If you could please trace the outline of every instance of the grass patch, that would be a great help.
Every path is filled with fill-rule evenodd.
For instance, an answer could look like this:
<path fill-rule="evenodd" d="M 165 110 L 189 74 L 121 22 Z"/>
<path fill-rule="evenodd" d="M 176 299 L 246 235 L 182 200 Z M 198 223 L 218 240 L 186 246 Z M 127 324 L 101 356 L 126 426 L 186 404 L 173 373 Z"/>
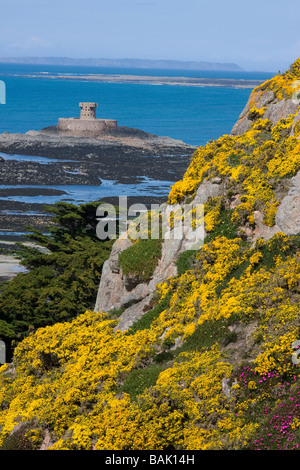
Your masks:
<path fill-rule="evenodd" d="M 239 165 L 241 161 L 241 155 L 237 154 L 233 152 L 233 153 L 229 155 L 228 160 L 228 162 L 231 167 L 235 167 Z"/>
<path fill-rule="evenodd" d="M 191 269 L 197 252 L 194 250 L 187 250 L 179 255 L 176 262 L 177 270 L 177 274 L 180 275 L 184 274 L 187 270 Z"/>
<path fill-rule="evenodd" d="M 139 281 L 144 282 L 148 281 L 151 278 L 161 256 L 161 247 L 162 243 L 160 239 L 139 239 L 136 243 L 119 254 L 119 260 L 122 271 L 127 276 L 133 276 L 137 277 Z"/>
<path fill-rule="evenodd" d="M 130 394 L 131 399 L 135 400 L 137 396 L 141 394 L 145 389 L 155 385 L 160 373 L 164 370 L 167 366 L 163 364 L 152 364 L 142 369 L 135 369 L 131 371 L 118 391 Z"/>
<path fill-rule="evenodd" d="M 275 235 L 263 245 L 259 246 L 259 250 L 263 255 L 261 259 L 256 268 L 257 269 L 264 267 L 270 269 L 274 267 L 274 263 L 275 257 L 277 257 L 279 253 L 284 262 L 290 255 L 298 252 L 300 248 L 300 235 L 294 235 L 289 237 L 287 242 L 285 237 Z"/>
<path fill-rule="evenodd" d="M 204 322 L 202 325 L 198 325 L 194 333 L 188 337 L 181 347 L 176 349 L 176 356 L 183 352 L 190 351 L 200 351 L 204 348 L 209 348 L 213 346 L 216 342 L 221 343 L 227 337 L 229 333 L 228 326 L 228 320 L 224 319 L 217 320 L 211 320 Z"/>
<path fill-rule="evenodd" d="M 218 237 L 225 237 L 228 239 L 234 239 L 238 237 L 238 225 L 231 221 L 233 211 L 232 209 L 220 210 L 220 223 L 215 227 L 214 231 L 208 234 L 205 238 L 205 244 L 210 242 Z"/>

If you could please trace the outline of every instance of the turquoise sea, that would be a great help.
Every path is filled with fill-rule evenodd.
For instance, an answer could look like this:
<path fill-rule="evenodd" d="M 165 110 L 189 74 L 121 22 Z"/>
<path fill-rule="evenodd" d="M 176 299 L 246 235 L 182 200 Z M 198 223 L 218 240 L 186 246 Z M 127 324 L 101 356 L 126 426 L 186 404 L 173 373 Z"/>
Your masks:
<path fill-rule="evenodd" d="M 0 132 L 21 133 L 57 124 L 59 117 L 79 117 L 79 102 L 84 101 L 98 102 L 97 117 L 117 119 L 119 125 L 138 128 L 150 133 L 182 140 L 191 145 L 203 145 L 208 141 L 230 132 L 251 93 L 250 89 L 212 87 L 200 87 L 169 85 L 102 83 L 83 81 L 80 77 L 91 73 L 165 76 L 176 76 L 247 79 L 265 80 L 271 78 L 273 74 L 258 72 L 218 72 L 141 69 L 129 69 L 20 65 L 0 64 L 0 80 L 4 80 L 6 87 L 6 105 L 0 105 Z M 68 74 L 78 76 L 78 80 L 65 80 Z M 47 75 L 59 76 L 60 79 L 47 78 Z M 43 78 L 34 78 L 34 75 L 42 73 Z"/>
<path fill-rule="evenodd" d="M 93 68 L 85 67 L 66 67 L 0 64 L 0 80 L 4 81 L 6 86 L 6 104 L 0 106 L 0 132 L 21 133 L 57 124 L 59 117 L 79 117 L 79 101 L 98 102 L 97 117 L 117 119 L 119 125 L 137 128 L 150 133 L 181 140 L 191 145 L 199 146 L 230 132 L 247 101 L 252 89 L 209 87 L 91 82 L 82 80 L 82 75 L 93 74 L 106 74 L 216 78 L 264 80 L 271 78 L 274 74 L 258 72 L 215 72 L 175 70 Z M 174 181 L 156 181 L 146 178 L 139 184 L 119 184 L 115 181 L 103 180 L 100 186 L 79 185 L 75 186 L 46 186 L 50 189 L 63 189 L 65 194 L 61 196 L 25 195 L 16 194 L 0 198 L 0 211 L 2 201 L 7 200 L 23 203 L 51 204 L 61 200 L 78 204 L 107 197 L 126 195 L 131 196 L 167 196 Z M 6 159 L 34 161 L 49 165 L 53 160 L 36 156 L 9 155 L 1 154 Z M 67 80 L 67 75 L 77 75 L 77 80 Z M 6 186 L 2 185 L 0 176 L 0 189 L 6 190 Z M 19 186 L 9 186 L 17 190 Z M 14 210 L 6 212 L 13 214 Z"/>

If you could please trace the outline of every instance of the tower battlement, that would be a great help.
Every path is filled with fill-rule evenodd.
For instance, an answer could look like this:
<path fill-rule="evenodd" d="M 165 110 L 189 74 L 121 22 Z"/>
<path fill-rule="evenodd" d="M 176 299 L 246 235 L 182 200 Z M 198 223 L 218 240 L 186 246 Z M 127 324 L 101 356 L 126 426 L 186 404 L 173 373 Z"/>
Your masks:
<path fill-rule="evenodd" d="M 81 110 L 80 115 L 80 119 L 84 120 L 89 119 L 96 119 L 96 113 L 97 103 L 87 102 L 82 102 L 78 104 Z"/>

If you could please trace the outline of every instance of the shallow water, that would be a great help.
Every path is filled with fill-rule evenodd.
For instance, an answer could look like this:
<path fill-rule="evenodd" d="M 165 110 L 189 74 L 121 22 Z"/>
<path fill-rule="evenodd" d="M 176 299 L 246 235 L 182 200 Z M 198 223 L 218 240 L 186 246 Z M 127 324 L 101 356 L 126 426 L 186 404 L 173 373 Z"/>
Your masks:
<path fill-rule="evenodd" d="M 205 145 L 207 141 L 229 133 L 246 103 L 251 92 L 251 89 L 211 87 L 199 87 L 141 84 L 117 83 L 99 83 L 80 80 L 81 75 L 92 73 L 167 76 L 178 76 L 212 78 L 224 78 L 265 80 L 271 78 L 272 74 L 268 73 L 185 71 L 173 70 L 121 69 L 86 67 L 75 67 L 5 64 L 0 64 L 0 79 L 4 81 L 6 86 L 6 104 L 0 106 L 0 132 L 21 133 L 57 124 L 59 117 L 79 117 L 79 102 L 88 101 L 98 102 L 97 117 L 117 119 L 119 125 L 133 127 L 155 134 L 181 140 L 192 145 Z M 61 201 L 71 202 L 76 204 L 94 201 L 109 197 L 130 196 L 150 196 L 167 197 L 174 181 L 170 170 L 170 181 L 157 181 L 146 178 L 139 184 L 120 184 L 113 180 L 102 180 L 101 186 L 90 186 L 76 185 L 72 186 L 54 185 L 29 186 L 38 189 L 58 189 L 68 193 L 60 195 L 12 195 L 0 198 L 0 202 L 6 200 L 26 203 L 51 204 Z M 69 159 L 55 159 L 38 156 L 8 155 L 0 153 L 1 157 L 7 160 L 29 161 L 44 164 L 59 162 L 75 162 Z M 78 80 L 63 80 L 64 74 L 78 75 Z M 0 178 L 0 189 L 26 188 L 26 186 L 3 186 Z M 59 76 L 63 79 L 47 79 L 47 74 Z M 44 78 L 34 78 L 34 75 L 42 73 Z M 5 215 L 17 215 L 10 211 Z"/>
<path fill-rule="evenodd" d="M 114 73 L 136 75 L 173 76 L 256 79 L 265 80 L 271 77 L 270 73 L 183 71 L 175 70 L 117 69 L 77 67 L 38 66 L 0 64 L 0 78 L 6 83 L 6 105 L 0 105 L 0 132 L 26 132 L 57 124 L 59 117 L 79 117 L 79 102 L 88 101 L 98 102 L 97 117 L 117 119 L 119 125 L 142 129 L 147 132 L 180 140 L 192 145 L 203 145 L 208 141 L 229 133 L 246 103 L 251 92 L 250 89 L 211 87 L 199 87 L 139 84 L 119 83 L 100 83 L 80 80 L 80 76 L 92 73 Z M 46 78 L 48 72 L 52 75 L 77 74 L 79 80 L 50 79 Z M 24 75 L 32 75 L 44 71 L 44 78 L 25 77 Z"/>
<path fill-rule="evenodd" d="M 69 162 L 76 162 L 76 160 L 61 159 L 57 159 L 38 156 L 23 155 L 13 154 L 7 154 L 0 152 L 0 157 L 1 157 L 5 160 L 25 161 L 38 163 L 42 164 L 46 164 L 58 162 L 60 163 Z"/>
<path fill-rule="evenodd" d="M 0 185 L 0 189 L 22 188 L 53 189 L 65 191 L 68 194 L 56 195 L 38 195 L 34 196 L 18 195 L 14 195 L 0 198 L 0 208 L 1 206 L 1 200 L 10 200 L 28 203 L 51 204 L 61 201 L 68 201 L 76 204 L 96 201 L 107 197 L 130 196 L 167 196 L 170 191 L 170 187 L 175 183 L 172 181 L 156 181 L 149 178 L 141 177 L 143 182 L 139 184 L 120 184 L 113 180 L 105 180 L 101 179 L 102 184 L 98 186 L 78 185 L 32 185 L 28 186 L 18 185 L 13 186 L 7 185 Z"/>

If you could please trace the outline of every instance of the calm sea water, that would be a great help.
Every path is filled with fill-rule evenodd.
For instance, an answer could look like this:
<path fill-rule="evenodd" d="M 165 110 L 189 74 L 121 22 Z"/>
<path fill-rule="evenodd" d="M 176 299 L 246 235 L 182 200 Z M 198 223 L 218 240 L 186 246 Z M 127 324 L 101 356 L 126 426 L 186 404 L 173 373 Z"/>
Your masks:
<path fill-rule="evenodd" d="M 182 140 L 190 145 L 203 145 L 208 141 L 229 133 L 246 103 L 252 90 L 248 89 L 209 87 L 197 87 L 162 85 L 150 85 L 88 82 L 81 80 L 80 76 L 94 73 L 165 76 L 179 76 L 267 80 L 273 75 L 269 73 L 184 71 L 136 69 L 124 69 L 19 65 L 0 64 L 0 79 L 6 83 L 6 105 L 0 105 L 0 132 L 26 132 L 57 124 L 59 117 L 79 117 L 79 101 L 92 101 L 98 103 L 97 117 L 117 119 L 119 125 L 138 128 L 150 133 Z M 78 76 L 78 81 L 46 78 L 48 74 L 64 77 L 70 74 Z M 23 75 L 33 75 L 43 72 L 43 78 L 26 77 Z"/>
<path fill-rule="evenodd" d="M 107 74 L 202 77 L 265 80 L 273 76 L 269 73 L 184 71 L 174 70 L 122 69 L 102 68 L 10 65 L 0 64 L 0 80 L 4 80 L 6 87 L 6 105 L 0 105 L 0 132 L 21 133 L 57 124 L 59 117 L 79 117 L 79 101 L 98 102 L 97 117 L 117 119 L 119 125 L 137 128 L 155 134 L 181 140 L 189 144 L 199 146 L 230 132 L 239 115 L 243 109 L 251 92 L 250 89 L 210 87 L 195 87 L 168 85 L 153 85 L 106 83 L 89 82 L 81 80 L 82 75 L 98 73 Z M 6 199 L 29 203 L 51 204 L 63 199 L 77 204 L 112 196 L 145 196 L 149 195 L 166 196 L 169 192 L 172 181 L 158 182 L 147 179 L 139 185 L 121 185 L 105 179 L 100 186 L 46 186 L 55 189 L 62 189 L 68 194 L 60 196 L 11 196 Z M 3 156 L 10 159 L 37 161 L 48 165 L 49 159 L 36 156 Z M 67 74 L 77 75 L 79 80 L 66 80 Z M 46 75 L 60 76 L 62 79 L 52 79 Z M 43 78 L 33 77 L 42 72 Z M 6 189 L 1 183 L 0 176 L 0 189 Z"/>

